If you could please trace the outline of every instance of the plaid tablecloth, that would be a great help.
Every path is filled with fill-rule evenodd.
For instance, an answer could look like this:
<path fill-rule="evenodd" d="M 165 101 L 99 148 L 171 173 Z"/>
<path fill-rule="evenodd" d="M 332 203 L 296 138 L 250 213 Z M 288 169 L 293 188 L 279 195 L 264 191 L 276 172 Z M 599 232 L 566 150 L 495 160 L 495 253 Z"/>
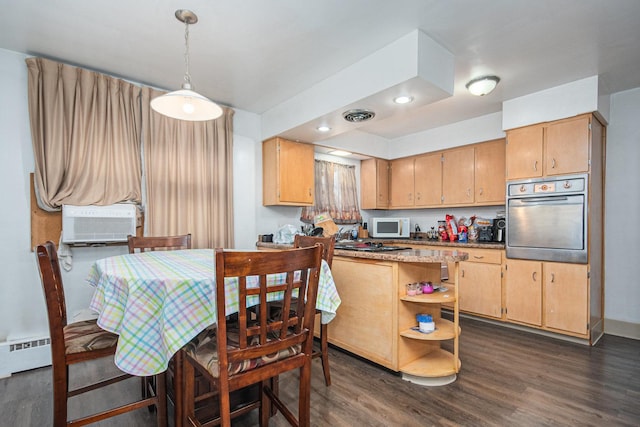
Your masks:
<path fill-rule="evenodd" d="M 125 372 L 141 376 L 152 375 L 166 370 L 169 361 L 176 352 L 199 332 L 216 321 L 217 310 L 215 300 L 215 273 L 213 249 L 199 249 L 197 250 L 160 251 L 121 255 L 98 260 L 92 265 L 87 281 L 96 288 L 89 307 L 98 313 L 98 325 L 104 329 L 120 335 L 115 358 L 116 365 Z M 341 301 L 337 291 L 328 265 L 323 261 L 319 284 L 316 308 L 322 311 L 322 322 L 327 323 L 332 320 Z M 237 280 L 225 279 L 227 301 L 233 301 L 225 307 L 226 315 L 238 312 L 237 293 Z M 274 275 L 273 280 L 283 280 L 281 275 Z M 248 306 L 255 303 L 248 301 Z"/>

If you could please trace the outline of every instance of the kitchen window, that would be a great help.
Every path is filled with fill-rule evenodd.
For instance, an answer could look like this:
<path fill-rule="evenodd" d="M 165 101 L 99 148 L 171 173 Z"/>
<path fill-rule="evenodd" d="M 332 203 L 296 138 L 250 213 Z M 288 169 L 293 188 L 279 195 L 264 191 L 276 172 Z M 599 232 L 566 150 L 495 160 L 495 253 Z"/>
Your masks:
<path fill-rule="evenodd" d="M 315 216 L 321 213 L 328 212 L 335 223 L 340 224 L 353 224 L 362 222 L 358 201 L 355 166 L 336 163 L 320 160 L 315 160 L 315 205 L 302 208 L 300 221 L 313 224 Z"/>

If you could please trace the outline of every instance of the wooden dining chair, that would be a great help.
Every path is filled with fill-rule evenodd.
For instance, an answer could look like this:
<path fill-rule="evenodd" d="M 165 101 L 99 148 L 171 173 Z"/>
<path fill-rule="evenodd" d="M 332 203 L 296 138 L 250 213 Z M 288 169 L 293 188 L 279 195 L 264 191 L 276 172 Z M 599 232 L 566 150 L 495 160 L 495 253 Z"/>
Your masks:
<path fill-rule="evenodd" d="M 334 253 L 335 243 L 335 235 L 330 237 L 316 237 L 312 236 L 296 235 L 294 238 L 294 248 L 311 247 L 318 243 L 323 244 L 323 258 L 331 268 Z M 321 358 L 326 387 L 327 386 L 331 386 L 331 382 L 328 352 L 328 341 L 327 324 L 320 323 L 320 329 L 319 333 L 320 337 L 320 350 L 315 350 L 313 353 L 313 358 Z M 321 314 L 320 310 L 316 310 L 316 314 Z"/>
<path fill-rule="evenodd" d="M 69 365 L 94 360 L 105 357 L 114 357 L 118 336 L 100 328 L 95 320 L 91 320 L 68 324 L 67 319 L 65 298 L 61 273 L 55 244 L 49 241 L 44 244 L 38 245 L 36 251 L 39 269 L 47 307 L 51 344 L 53 383 L 53 427 L 60 427 L 69 425 L 80 426 L 92 423 L 150 405 L 157 405 L 157 426 L 166 426 L 166 406 L 165 373 L 157 375 L 158 396 L 144 399 L 70 421 L 67 420 L 67 405 L 69 398 L 130 378 L 129 373 L 72 390 L 69 389 Z"/>
<path fill-rule="evenodd" d="M 191 249 L 191 234 L 183 234 L 185 235 L 165 236 L 147 236 L 143 237 L 128 235 L 128 245 L 129 253 L 144 252 L 162 250 L 170 250 Z M 156 385 L 153 377 L 142 377 L 141 381 L 142 395 L 145 398 L 156 395 Z M 172 358 L 169 369 L 173 375 L 169 379 L 176 376 L 175 363 Z M 174 400 L 182 397 L 178 396 L 173 396 Z M 181 388 L 172 387 L 175 389 L 181 391 Z M 177 375 L 182 375 L 179 371 Z"/>
<path fill-rule="evenodd" d="M 191 249 L 191 234 L 184 234 L 186 235 L 166 236 L 156 236 L 150 237 L 128 236 L 128 243 L 129 253 L 142 252 L 160 250 L 168 250 Z"/>
<path fill-rule="evenodd" d="M 213 425 L 230 426 L 230 419 L 259 407 L 260 425 L 266 427 L 271 415 L 271 409 L 280 411 L 291 425 L 310 426 L 310 398 L 311 362 L 315 308 L 323 249 L 319 245 L 315 247 L 268 252 L 240 252 L 215 249 L 217 326 L 206 329 L 183 348 L 185 397 L 184 402 L 185 423 L 192 426 Z M 220 418 L 201 423 L 195 416 L 194 380 L 196 371 L 204 375 L 218 392 Z M 299 398 L 297 419 L 273 390 L 272 379 L 280 374 L 295 369 L 299 369 Z M 258 399 L 231 410 L 229 393 L 252 384 L 258 384 Z M 283 300 L 284 308 L 278 318 L 272 320 L 268 314 L 267 299 L 271 296 Z M 231 285 L 224 280 L 237 280 L 238 291 L 233 302 L 226 292 Z M 229 304 L 238 304 L 238 312 L 233 321 L 226 317 L 226 308 Z M 258 311 L 247 307 L 247 299 L 259 298 Z M 284 279 L 276 282 L 269 275 L 280 272 Z M 307 298 L 295 298 L 294 290 Z"/>

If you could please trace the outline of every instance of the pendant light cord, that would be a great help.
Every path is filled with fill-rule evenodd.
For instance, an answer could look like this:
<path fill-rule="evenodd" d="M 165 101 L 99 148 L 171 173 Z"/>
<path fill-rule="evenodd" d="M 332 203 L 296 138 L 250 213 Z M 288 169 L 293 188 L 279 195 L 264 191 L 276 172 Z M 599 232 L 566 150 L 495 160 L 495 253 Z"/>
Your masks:
<path fill-rule="evenodd" d="M 184 78 L 185 82 L 185 83 L 189 85 L 190 88 L 191 84 L 191 77 L 189 71 L 189 25 L 188 21 L 189 20 L 185 21 L 185 55 L 184 53 L 185 67 L 186 69 Z"/>

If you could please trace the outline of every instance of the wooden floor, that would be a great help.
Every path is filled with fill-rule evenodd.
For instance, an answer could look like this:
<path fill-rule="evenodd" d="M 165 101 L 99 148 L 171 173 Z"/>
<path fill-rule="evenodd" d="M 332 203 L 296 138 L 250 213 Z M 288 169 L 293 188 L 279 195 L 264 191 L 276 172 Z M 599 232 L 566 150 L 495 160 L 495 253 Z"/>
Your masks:
<path fill-rule="evenodd" d="M 312 392 L 312 426 L 606 426 L 640 426 L 640 341 L 606 335 L 594 348 L 469 319 L 461 319 L 462 333 L 460 340 L 462 369 L 455 383 L 446 386 L 427 388 L 408 383 L 395 374 L 335 349 L 330 351 L 333 386 L 325 388 L 319 359 L 314 361 Z M 46 426 L 51 424 L 51 368 L 41 368 L 0 380 L 0 426 Z M 95 425 L 102 426 L 154 426 L 155 417 L 144 409 Z M 112 386 L 106 400 L 139 394 L 139 379 Z M 97 391 L 92 398 L 76 397 L 72 408 L 74 412 L 99 406 L 104 401 Z M 281 393 L 283 397 L 296 392 L 297 374 L 281 376 Z M 234 422 L 234 426 L 252 426 L 257 424 L 257 413 L 252 413 Z M 79 370 L 81 375 L 105 375 L 108 369 L 90 370 L 83 366 Z M 287 426 L 282 416 L 278 415 L 271 420 L 271 426 Z"/>

